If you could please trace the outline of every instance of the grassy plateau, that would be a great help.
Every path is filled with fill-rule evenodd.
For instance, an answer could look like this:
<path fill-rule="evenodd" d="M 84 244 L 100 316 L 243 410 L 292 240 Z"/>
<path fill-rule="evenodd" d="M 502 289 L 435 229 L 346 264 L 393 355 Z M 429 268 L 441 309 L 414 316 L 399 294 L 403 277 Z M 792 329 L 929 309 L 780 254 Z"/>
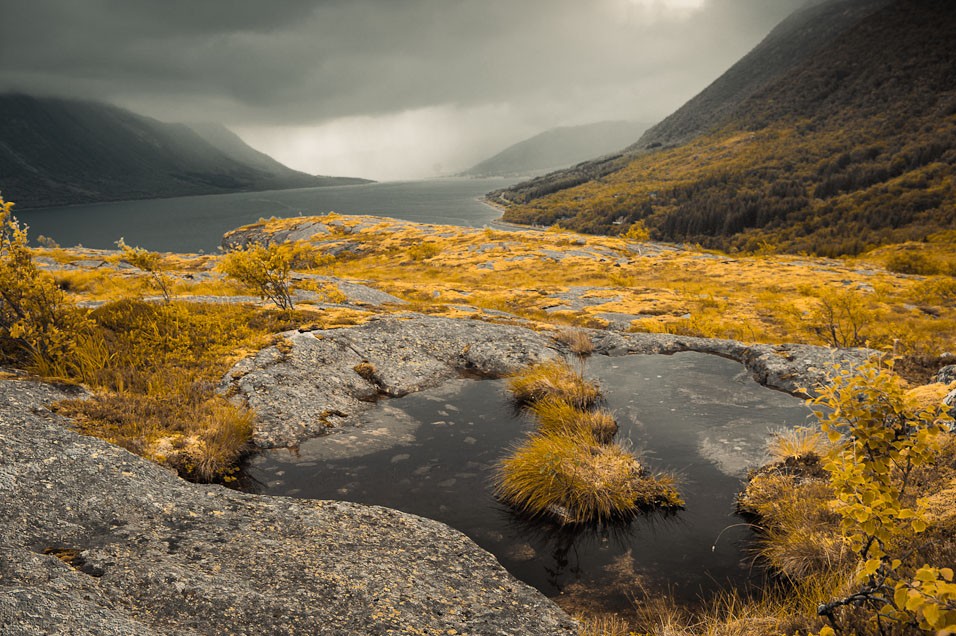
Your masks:
<path fill-rule="evenodd" d="M 956 232 L 938 232 L 928 242 L 887 245 L 852 257 L 830 258 L 763 253 L 731 255 L 690 245 L 649 242 L 645 236 L 594 236 L 565 231 L 508 231 L 424 225 L 372 217 L 329 216 L 263 220 L 242 230 L 262 245 L 222 255 L 154 254 L 120 244 L 115 251 L 30 246 L 8 203 L 4 204 L 0 240 L 0 350 L 5 364 L 47 379 L 85 384 L 93 397 L 58 404 L 82 432 L 107 439 L 196 481 L 228 482 L 249 446 L 256 415 L 217 392 L 220 380 L 234 362 L 268 345 L 284 346 L 284 331 L 347 328 L 381 314 L 406 311 L 524 325 L 549 332 L 570 351 L 569 360 L 531 367 L 509 379 L 514 398 L 537 421 L 537 429 L 499 464 L 497 495 L 520 512 L 578 524 L 625 520 L 650 507 L 680 507 L 683 503 L 671 477 L 649 474 L 630 450 L 615 440 L 615 415 L 601 409 L 600 388 L 585 379 L 586 358 L 594 348 L 582 327 L 679 334 L 765 343 L 794 342 L 839 347 L 867 346 L 884 354 L 883 362 L 857 376 L 835 369 L 833 387 L 821 387 L 818 426 L 781 435 L 772 442 L 773 461 L 742 483 L 738 506 L 761 538 L 757 560 L 772 573 L 772 583 L 750 598 L 729 594 L 699 608 L 680 607 L 665 596 L 634 590 L 635 609 L 625 616 L 582 616 L 582 634 L 862 634 L 951 633 L 956 627 L 956 587 L 951 569 L 956 558 L 956 448 L 942 398 L 955 387 L 929 382 L 956 347 Z M 394 296 L 399 302 L 372 305 L 350 300 L 341 283 L 362 284 Z M 309 225 L 315 231 L 308 241 L 268 244 L 272 234 Z"/>

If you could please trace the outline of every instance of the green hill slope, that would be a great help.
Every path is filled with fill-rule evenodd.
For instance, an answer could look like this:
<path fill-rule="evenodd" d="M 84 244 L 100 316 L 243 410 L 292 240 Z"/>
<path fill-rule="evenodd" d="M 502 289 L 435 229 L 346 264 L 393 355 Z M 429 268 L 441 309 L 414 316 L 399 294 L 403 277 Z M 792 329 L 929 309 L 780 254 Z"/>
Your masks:
<path fill-rule="evenodd" d="M 801 59 L 752 86 L 747 96 L 730 99 L 720 80 L 662 124 L 651 130 L 607 171 L 561 189 L 519 187 L 494 194 L 493 199 L 513 205 L 504 217 L 512 222 L 553 224 L 590 232 L 615 233 L 642 219 L 658 240 L 689 241 L 724 249 L 755 249 L 769 244 L 781 249 L 826 254 L 856 253 L 874 244 L 923 239 L 956 223 L 956 40 L 956 14 L 947 0 L 899 0 L 890 3 L 831 1 L 798 15 L 803 26 L 777 30 L 741 63 L 744 69 L 761 65 L 759 52 L 794 49 L 801 39 L 830 28 L 830 37 L 810 40 Z M 835 36 L 831 19 L 836 12 L 847 19 Z M 704 103 L 723 113 L 715 117 L 693 115 L 705 111 Z M 740 64 L 726 74 L 742 76 Z"/>
<path fill-rule="evenodd" d="M 247 146 L 227 129 L 206 127 L 203 136 L 187 125 L 165 123 L 105 104 L 59 99 L 42 99 L 21 95 L 1 95 L 0 100 L 0 189 L 6 199 L 15 201 L 22 208 L 116 200 L 332 185 L 354 181 L 317 177 L 292 170 Z"/>

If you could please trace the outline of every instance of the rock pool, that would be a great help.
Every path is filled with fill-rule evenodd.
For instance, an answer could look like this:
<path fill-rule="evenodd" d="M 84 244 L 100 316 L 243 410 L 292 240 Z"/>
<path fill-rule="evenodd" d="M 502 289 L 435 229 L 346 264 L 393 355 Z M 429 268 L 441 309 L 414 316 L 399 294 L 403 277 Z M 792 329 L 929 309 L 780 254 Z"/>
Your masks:
<path fill-rule="evenodd" d="M 617 439 L 627 440 L 649 468 L 678 474 L 687 509 L 672 515 L 646 515 L 625 526 L 583 532 L 521 520 L 491 496 L 492 478 L 496 462 L 533 427 L 531 420 L 513 410 L 502 381 L 459 379 L 432 390 L 388 400 L 361 416 L 361 424 L 304 442 L 297 450 L 269 450 L 254 457 L 245 469 L 249 490 L 265 494 L 320 499 L 339 499 L 386 506 L 442 521 L 468 535 L 518 577 L 550 596 L 570 595 L 575 605 L 599 605 L 605 608 L 627 607 L 638 584 L 648 589 L 666 588 L 688 602 L 729 586 L 740 588 L 762 577 L 750 554 L 752 533 L 733 512 L 733 502 L 748 468 L 761 464 L 769 430 L 805 424 L 810 413 L 800 399 L 758 385 L 739 363 L 708 354 L 684 353 L 672 355 L 595 356 L 588 361 L 585 374 L 598 380 L 621 428 Z"/>

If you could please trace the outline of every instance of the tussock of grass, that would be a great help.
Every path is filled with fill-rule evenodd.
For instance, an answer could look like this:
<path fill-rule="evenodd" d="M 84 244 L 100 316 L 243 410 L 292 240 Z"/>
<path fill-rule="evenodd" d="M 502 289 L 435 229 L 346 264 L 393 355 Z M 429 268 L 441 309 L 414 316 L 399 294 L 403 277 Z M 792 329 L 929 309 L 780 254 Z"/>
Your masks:
<path fill-rule="evenodd" d="M 367 361 L 364 361 L 352 367 L 355 373 L 367 381 L 379 387 L 381 383 L 378 377 L 378 372 L 375 366 Z"/>
<path fill-rule="evenodd" d="M 776 431 L 768 442 L 768 451 L 774 461 L 784 461 L 790 458 L 796 458 L 808 455 L 819 457 L 824 456 L 832 446 L 819 429 L 804 427 Z"/>
<path fill-rule="evenodd" d="M 580 409 L 563 400 L 552 397 L 547 397 L 533 404 L 531 409 L 537 420 L 539 430 L 545 434 L 570 435 L 591 434 L 596 441 L 601 444 L 606 444 L 612 441 L 618 430 L 618 425 L 611 413 L 605 409 L 591 410 Z"/>
<path fill-rule="evenodd" d="M 630 631 L 627 621 L 619 617 L 612 615 L 606 616 L 589 617 L 579 616 L 575 617 L 579 622 L 579 627 L 578 636 L 630 636 L 633 632 Z"/>
<path fill-rule="evenodd" d="M 508 387 L 517 402 L 530 405 L 547 397 L 557 398 L 579 408 L 586 408 L 595 404 L 600 398 L 600 391 L 597 385 L 586 380 L 564 361 L 554 360 L 527 367 L 513 375 L 508 382 Z"/>
<path fill-rule="evenodd" d="M 773 569 L 794 580 L 801 580 L 813 575 L 843 570 L 850 566 L 853 556 L 847 543 L 840 530 L 840 518 L 830 505 L 835 496 L 827 475 L 823 469 L 818 455 L 808 453 L 798 456 L 790 456 L 753 474 L 745 490 L 738 498 L 738 510 L 755 518 L 761 529 L 762 539 L 759 553 Z"/>
<path fill-rule="evenodd" d="M 647 476 L 646 470 L 632 454 L 618 444 L 599 445 L 589 434 L 574 435 L 534 435 L 500 464 L 496 491 L 500 499 L 532 517 L 545 516 L 555 518 L 564 523 L 584 523 L 632 518 L 641 509 L 655 505 L 664 498 L 682 506 L 678 496 L 664 497 L 668 485 L 662 483 L 657 488 L 657 478 Z"/>
<path fill-rule="evenodd" d="M 593 342 L 587 332 L 579 329 L 563 329 L 556 334 L 555 338 L 567 346 L 572 354 L 579 357 L 585 357 L 593 353 L 595 347 Z"/>
<path fill-rule="evenodd" d="M 176 390 L 166 395 L 147 395 L 132 393 L 101 393 L 88 400 L 67 401 L 59 405 L 59 411 L 74 418 L 81 433 L 100 437 L 156 462 L 174 469 L 184 478 L 202 482 L 228 480 L 236 463 L 248 449 L 253 429 L 253 414 L 230 403 L 207 388 L 195 390 L 192 396 Z"/>

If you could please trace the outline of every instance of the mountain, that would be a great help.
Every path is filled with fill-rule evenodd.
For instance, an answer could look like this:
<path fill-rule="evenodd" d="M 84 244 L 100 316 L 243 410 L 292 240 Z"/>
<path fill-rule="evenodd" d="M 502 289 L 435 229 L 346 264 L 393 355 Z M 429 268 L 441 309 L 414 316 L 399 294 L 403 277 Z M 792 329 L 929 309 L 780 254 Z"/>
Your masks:
<path fill-rule="evenodd" d="M 650 130 L 624 152 L 490 194 L 489 198 L 509 207 L 504 219 L 520 223 L 559 224 L 582 232 L 617 233 L 642 220 L 657 240 L 696 242 L 719 249 L 807 251 L 827 255 L 856 253 L 877 244 L 924 239 L 956 225 L 956 37 L 956 15 L 949 0 L 831 0 L 802 9 L 783 22 L 757 47 L 690 102 Z"/>
<path fill-rule="evenodd" d="M 608 121 L 579 126 L 554 128 L 511 146 L 490 158 L 479 163 L 461 174 L 465 176 L 484 177 L 499 176 L 530 176 L 574 165 L 593 157 L 621 150 L 648 128 L 648 124 L 620 121 Z"/>
<path fill-rule="evenodd" d="M 365 181 L 358 179 L 311 176 L 291 169 L 246 145 L 242 140 L 223 126 L 168 124 L 102 103 L 11 94 L 0 95 L 0 189 L 5 199 L 17 202 L 18 209 L 104 201 L 350 184 Z"/>

